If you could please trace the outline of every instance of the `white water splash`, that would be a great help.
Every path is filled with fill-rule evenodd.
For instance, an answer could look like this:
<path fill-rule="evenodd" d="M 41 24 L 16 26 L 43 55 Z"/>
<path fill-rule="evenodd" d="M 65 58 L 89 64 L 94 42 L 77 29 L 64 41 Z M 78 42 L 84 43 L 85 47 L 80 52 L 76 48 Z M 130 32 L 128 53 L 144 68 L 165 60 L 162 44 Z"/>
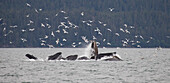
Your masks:
<path fill-rule="evenodd" d="M 84 57 L 90 58 L 91 56 L 92 49 L 91 46 L 92 43 L 90 43 L 86 46 L 85 50 L 84 55 L 79 56 L 81 57 L 86 56 Z"/>

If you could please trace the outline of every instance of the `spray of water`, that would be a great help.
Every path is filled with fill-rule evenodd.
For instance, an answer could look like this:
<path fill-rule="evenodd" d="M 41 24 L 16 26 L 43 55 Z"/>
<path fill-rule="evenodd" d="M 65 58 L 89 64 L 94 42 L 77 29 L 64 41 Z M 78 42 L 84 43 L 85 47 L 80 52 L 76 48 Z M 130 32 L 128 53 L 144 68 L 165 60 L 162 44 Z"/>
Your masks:
<path fill-rule="evenodd" d="M 90 58 L 91 54 L 91 49 L 92 51 L 91 45 L 93 43 L 91 43 L 89 44 L 88 44 L 85 50 L 85 56 L 89 58 Z"/>

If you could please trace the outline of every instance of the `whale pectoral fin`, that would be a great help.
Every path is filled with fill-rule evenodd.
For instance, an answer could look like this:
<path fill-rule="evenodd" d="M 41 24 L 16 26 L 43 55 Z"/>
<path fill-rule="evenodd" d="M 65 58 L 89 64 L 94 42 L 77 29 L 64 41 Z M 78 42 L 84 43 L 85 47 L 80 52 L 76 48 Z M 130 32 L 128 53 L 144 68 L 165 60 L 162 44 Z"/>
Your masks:
<path fill-rule="evenodd" d="M 30 59 L 34 59 L 34 60 L 38 59 L 38 58 L 30 54 L 28 54 L 24 55 Z"/>

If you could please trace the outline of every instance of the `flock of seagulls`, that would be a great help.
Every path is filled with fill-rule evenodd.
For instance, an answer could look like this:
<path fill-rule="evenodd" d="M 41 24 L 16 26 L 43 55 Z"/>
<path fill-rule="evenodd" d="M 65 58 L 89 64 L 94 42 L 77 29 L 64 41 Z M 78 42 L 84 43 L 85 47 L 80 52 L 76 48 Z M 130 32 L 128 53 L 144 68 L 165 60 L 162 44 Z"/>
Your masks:
<path fill-rule="evenodd" d="M 65 17 L 60 17 L 64 19 L 64 21 L 61 21 L 57 27 L 52 26 L 50 23 L 47 23 L 43 22 L 39 24 L 41 29 L 47 29 L 56 28 L 51 31 L 49 29 L 49 33 L 51 34 L 45 34 L 38 39 L 38 42 L 39 40 L 41 46 L 48 46 L 49 48 L 53 48 L 56 46 L 64 46 L 64 45 L 67 41 L 72 40 L 71 47 L 78 47 L 78 46 L 83 44 L 84 43 L 89 43 L 91 39 L 92 40 L 96 40 L 97 41 L 97 45 L 100 46 L 101 43 L 105 43 L 109 46 L 112 46 L 114 41 L 108 41 L 108 39 L 104 34 L 108 33 L 113 34 L 110 36 L 119 37 L 121 40 L 122 46 L 125 47 L 132 46 L 141 48 L 142 46 L 140 45 L 141 41 L 141 40 L 145 40 L 148 45 L 154 38 L 153 37 L 149 37 L 149 38 L 147 41 L 146 38 L 139 34 L 135 34 L 131 34 L 135 32 L 131 32 L 131 31 L 136 28 L 133 26 L 129 26 L 127 23 L 121 25 L 123 26 L 118 29 L 120 31 L 115 31 L 111 28 L 109 28 L 108 24 L 103 21 L 99 20 L 90 20 L 92 19 L 86 20 L 84 19 L 79 21 L 90 30 L 89 32 L 95 33 L 90 37 L 89 37 L 86 35 L 82 35 L 82 32 L 78 32 L 78 29 L 81 30 L 81 27 L 77 25 L 70 20 L 69 21 L 69 16 L 64 16 Z M 7 29 L 7 25 L 4 21 L 4 23 L 1 23 L 0 27 L 1 26 L 3 27 L 2 32 L 3 30 L 3 36 L 6 37 L 11 34 L 15 34 L 13 30 L 19 27 L 18 25 L 10 25 L 9 28 L 11 29 Z M 29 19 L 28 21 L 28 22 L 25 26 L 31 27 L 27 29 L 21 29 L 20 31 L 23 33 L 29 32 L 33 32 L 37 30 L 38 29 L 31 26 L 32 25 L 35 23 L 34 19 L 30 19 L 29 20 L 31 14 L 34 14 L 32 13 L 28 14 L 26 14 L 25 17 Z M 75 41 L 66 37 L 66 35 L 70 35 L 71 31 L 69 30 L 73 30 L 75 32 L 72 32 L 76 38 L 81 38 L 82 41 Z M 40 8 L 40 9 L 35 8 L 28 3 L 26 3 L 26 5 L 28 8 L 32 8 L 35 12 L 37 14 L 42 14 L 40 13 L 44 10 Z M 64 14 L 64 15 L 68 12 L 62 10 L 61 11 L 56 13 L 54 16 L 55 17 L 59 17 L 59 14 Z M 20 40 L 21 41 L 24 43 L 25 43 L 29 42 L 26 37 L 21 37 Z M 49 37 L 53 37 L 54 39 L 55 45 L 48 42 Z M 83 18 L 88 13 L 82 12 L 80 14 Z M 63 33 L 66 34 L 62 37 L 58 37 L 59 33 Z M 110 12 L 113 12 L 115 8 L 108 8 Z M 44 16 L 45 20 L 50 20 L 50 18 Z M 133 35 L 135 36 L 133 38 L 129 38 L 128 36 L 132 36 Z M 15 42 L 13 41 L 9 41 L 10 44 L 12 44 Z M 0 23 L 3 19 L 4 18 L 0 18 Z M 99 42 L 98 39 L 100 39 L 100 41 L 102 37 L 102 39 L 103 40 Z M 170 36 L 167 36 L 167 38 L 170 38 Z M 101 26 L 96 26 L 96 25 L 100 25 Z"/>

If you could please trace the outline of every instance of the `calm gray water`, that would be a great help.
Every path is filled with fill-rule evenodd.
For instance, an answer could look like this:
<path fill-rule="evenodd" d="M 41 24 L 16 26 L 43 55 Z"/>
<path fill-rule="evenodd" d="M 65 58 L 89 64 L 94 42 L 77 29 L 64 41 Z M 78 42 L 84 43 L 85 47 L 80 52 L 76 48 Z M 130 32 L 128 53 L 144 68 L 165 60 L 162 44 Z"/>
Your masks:
<path fill-rule="evenodd" d="M 0 82 L 8 82 L 13 83 L 17 82 L 18 83 L 22 82 L 47 83 L 169 83 L 170 81 L 170 49 L 155 50 L 155 48 L 149 49 L 144 48 L 140 49 L 131 49 L 133 48 L 121 49 L 112 48 L 106 49 L 99 49 L 99 52 L 111 52 L 115 51 L 122 57 L 124 61 L 44 61 L 40 60 L 36 61 L 29 61 L 25 56 L 26 53 L 29 53 L 41 59 L 46 59 L 46 57 L 55 53 L 58 52 L 62 51 L 63 52 L 63 56 L 67 56 L 73 54 L 83 55 L 85 49 L 81 48 L 50 48 L 52 49 L 46 48 L 0 48 Z"/>

